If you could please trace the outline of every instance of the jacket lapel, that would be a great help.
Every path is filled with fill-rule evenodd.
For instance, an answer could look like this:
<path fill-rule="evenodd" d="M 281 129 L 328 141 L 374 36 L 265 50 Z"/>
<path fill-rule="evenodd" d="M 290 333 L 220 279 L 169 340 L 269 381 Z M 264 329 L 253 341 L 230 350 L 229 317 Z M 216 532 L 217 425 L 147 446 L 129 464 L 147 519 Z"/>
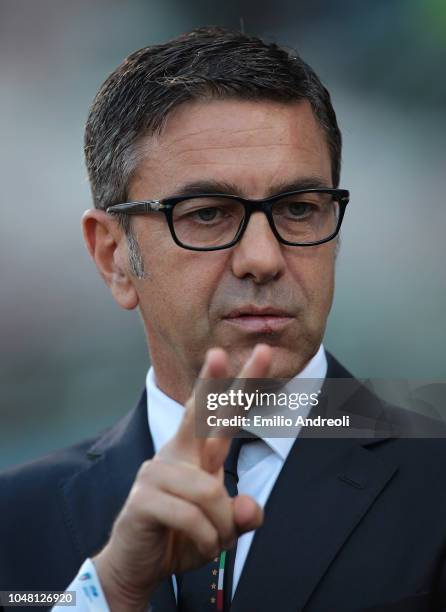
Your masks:
<path fill-rule="evenodd" d="M 301 436 L 295 442 L 265 506 L 265 521 L 255 534 L 233 599 L 232 612 L 279 610 L 283 612 L 302 610 L 320 581 L 349 536 L 397 470 L 397 466 L 385 464 L 367 449 L 381 440 L 321 439 Z M 349 373 L 329 355 L 329 366 L 327 378 L 350 377 Z M 371 395 L 366 390 L 355 395 L 354 402 L 372 409 Z M 379 401 L 375 398 L 374 414 L 379 414 Z"/>
<path fill-rule="evenodd" d="M 250 609 L 260 612 L 276 609 L 284 612 L 302 610 L 314 590 L 344 543 L 396 470 L 395 466 L 383 464 L 371 453 L 354 440 L 334 439 L 303 439 L 297 439 L 292 449 L 265 507 L 265 523 L 255 534 L 233 601 L 232 612 L 240 612 Z"/>
<path fill-rule="evenodd" d="M 147 399 L 145 389 L 136 407 L 102 436 L 87 451 L 88 462 L 86 468 L 75 474 L 60 484 L 64 505 L 66 520 L 79 557 L 79 565 L 88 557 L 94 556 L 106 543 L 110 535 L 113 523 L 127 497 L 141 463 L 154 455 L 154 448 L 147 421 Z M 174 594 L 170 579 L 162 582 L 154 595 L 151 603 L 153 612 L 168 612 L 176 610 Z"/>

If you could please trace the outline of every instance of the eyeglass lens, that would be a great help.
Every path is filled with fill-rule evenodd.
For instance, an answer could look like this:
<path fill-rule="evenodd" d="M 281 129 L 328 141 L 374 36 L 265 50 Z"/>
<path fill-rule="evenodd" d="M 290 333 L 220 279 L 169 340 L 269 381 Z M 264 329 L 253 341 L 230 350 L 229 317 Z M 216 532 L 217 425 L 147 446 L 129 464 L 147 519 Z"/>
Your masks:
<path fill-rule="evenodd" d="M 219 196 L 210 196 L 202 198 L 190 198 L 179 203 L 174 207 L 172 216 L 175 234 L 180 242 L 186 246 L 206 248 L 220 247 L 230 243 L 235 239 L 244 221 L 245 207 L 241 202 Z M 287 241 L 301 244 L 310 243 L 326 239 L 334 233 L 337 227 L 340 209 L 339 204 L 330 193 L 309 192 L 290 195 L 275 201 L 272 206 L 272 215 L 275 227 L 281 238 Z"/>

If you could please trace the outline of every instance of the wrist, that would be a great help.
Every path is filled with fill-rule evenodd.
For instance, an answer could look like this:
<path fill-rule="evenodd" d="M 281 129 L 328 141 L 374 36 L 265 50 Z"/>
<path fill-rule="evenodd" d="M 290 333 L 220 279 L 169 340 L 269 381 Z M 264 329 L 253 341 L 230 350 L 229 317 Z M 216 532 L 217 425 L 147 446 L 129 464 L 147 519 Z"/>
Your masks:
<path fill-rule="evenodd" d="M 96 572 L 110 612 L 145 612 L 150 604 L 149 600 L 154 588 L 149 587 L 142 589 L 135 589 L 125 583 L 120 572 L 115 569 L 109 558 L 105 549 L 91 559 L 95 567 Z"/>

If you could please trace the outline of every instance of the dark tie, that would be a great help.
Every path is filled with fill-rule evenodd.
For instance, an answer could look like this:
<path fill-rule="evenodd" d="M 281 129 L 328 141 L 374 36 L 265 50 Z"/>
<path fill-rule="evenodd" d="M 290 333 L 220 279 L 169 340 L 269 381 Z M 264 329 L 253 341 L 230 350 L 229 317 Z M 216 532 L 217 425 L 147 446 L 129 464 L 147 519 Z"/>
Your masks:
<path fill-rule="evenodd" d="M 178 593 L 178 604 L 177 608 L 179 612 L 217 612 L 217 594 L 219 563 L 219 557 L 217 557 L 203 567 L 177 575 Z M 244 444 L 258 440 L 255 436 L 247 438 L 234 438 L 224 465 L 225 479 L 225 486 L 230 496 L 235 497 L 238 492 L 237 487 L 238 481 L 237 466 L 240 449 Z M 226 553 L 226 558 L 224 576 L 224 610 L 228 611 L 230 607 L 232 588 L 232 580 L 236 550 L 236 546 Z"/>

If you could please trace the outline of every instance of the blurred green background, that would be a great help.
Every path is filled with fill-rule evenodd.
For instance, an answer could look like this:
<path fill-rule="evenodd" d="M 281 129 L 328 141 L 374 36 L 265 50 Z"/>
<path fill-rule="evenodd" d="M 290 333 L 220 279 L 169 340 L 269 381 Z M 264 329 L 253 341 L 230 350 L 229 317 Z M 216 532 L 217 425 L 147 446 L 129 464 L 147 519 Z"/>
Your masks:
<path fill-rule="evenodd" d="M 446 150 L 446 3 L 442 0 L 289 0 L 238 2 L 122 0 L 4 0 L 0 2 L 1 120 L 0 333 L 0 469 L 33 458 L 99 431 L 132 408 L 142 390 L 148 362 L 142 326 L 137 314 L 118 310 L 88 257 L 81 238 L 80 216 L 91 204 L 82 151 L 83 128 L 89 106 L 100 84 L 124 57 L 137 48 L 166 40 L 201 24 L 240 27 L 241 19 L 246 31 L 294 48 L 314 67 L 331 92 L 344 138 L 344 160 L 341 186 L 351 190 L 352 196 L 343 229 L 341 250 L 337 265 L 337 291 L 324 345 L 359 377 L 446 378 L 445 358 L 446 268 Z"/>

